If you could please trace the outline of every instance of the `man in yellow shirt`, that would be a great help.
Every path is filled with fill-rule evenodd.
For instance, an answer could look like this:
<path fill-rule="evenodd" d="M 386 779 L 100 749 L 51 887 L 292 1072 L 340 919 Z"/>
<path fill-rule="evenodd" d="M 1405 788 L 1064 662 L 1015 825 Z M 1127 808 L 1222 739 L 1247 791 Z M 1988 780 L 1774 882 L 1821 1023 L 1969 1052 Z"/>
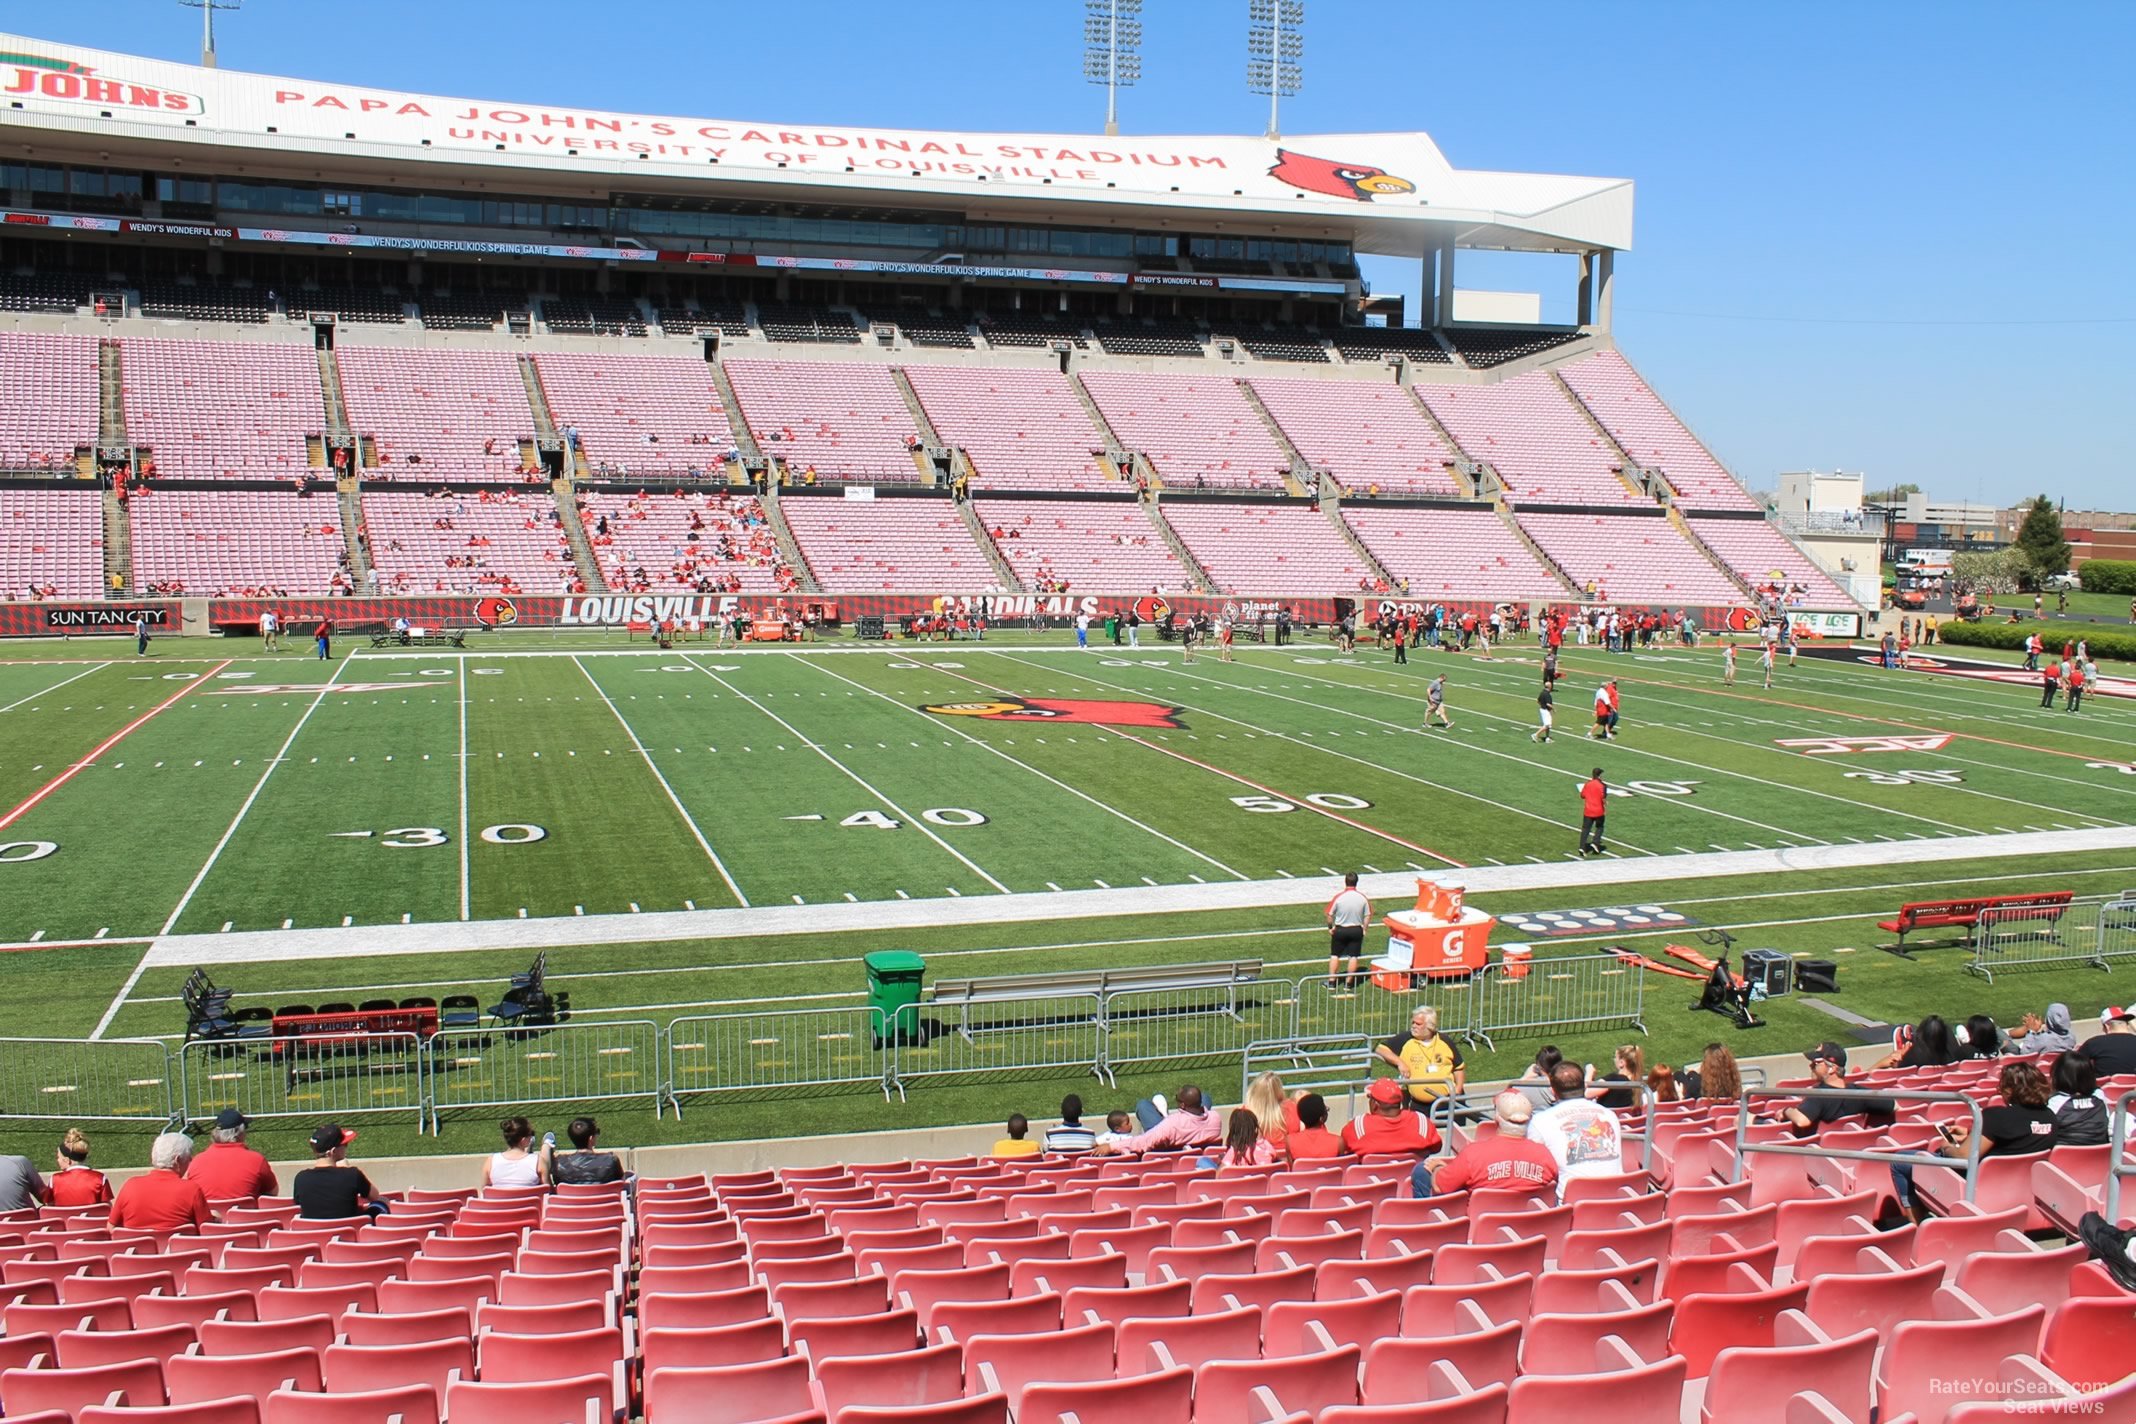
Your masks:
<path fill-rule="evenodd" d="M 1018 1157 L 1036 1155 L 1040 1152 L 1039 1144 L 1028 1139 L 1028 1120 L 1023 1113 L 1012 1113 L 1007 1120 L 1006 1126 L 1007 1136 L 997 1141 L 989 1155 L 996 1157 Z"/>
<path fill-rule="evenodd" d="M 1428 1112 L 1432 1104 L 1450 1092 L 1458 1094 L 1465 1089 L 1465 1064 L 1457 1045 L 1439 1033 L 1437 1009 L 1421 1005 L 1412 1013 L 1409 1030 L 1381 1042 L 1376 1048 L 1376 1057 L 1396 1068 L 1402 1078 L 1408 1079 L 1411 1104 L 1418 1112 Z"/>

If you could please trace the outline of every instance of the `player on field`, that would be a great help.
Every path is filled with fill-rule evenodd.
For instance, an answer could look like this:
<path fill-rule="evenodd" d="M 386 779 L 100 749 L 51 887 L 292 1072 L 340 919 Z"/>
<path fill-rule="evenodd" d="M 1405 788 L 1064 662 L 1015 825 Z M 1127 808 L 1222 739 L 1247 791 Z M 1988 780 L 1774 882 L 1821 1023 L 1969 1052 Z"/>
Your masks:
<path fill-rule="evenodd" d="M 1178 627 L 1183 663 L 1192 664 L 1196 659 L 1196 649 L 1199 631 L 1196 619 L 1190 615 L 1181 620 Z"/>
<path fill-rule="evenodd" d="M 1234 640 L 1235 617 L 1227 614 L 1218 624 L 1218 634 L 1220 659 L 1226 663 L 1235 661 L 1233 644 Z"/>
<path fill-rule="evenodd" d="M 1428 712 L 1426 725 L 1430 726 L 1433 720 L 1448 730 L 1452 730 L 1453 726 L 1445 706 L 1445 674 L 1441 673 L 1432 680 L 1427 689 Z"/>
<path fill-rule="evenodd" d="M 1589 735 L 1599 739 L 1614 739 L 1619 716 L 1616 683 L 1612 678 L 1596 690 L 1594 702 L 1594 727 Z"/>
<path fill-rule="evenodd" d="M 1581 784 L 1579 790 L 1582 806 L 1579 852 L 1582 856 L 1604 854 L 1604 832 L 1608 791 L 1601 767 L 1594 767 L 1589 780 Z"/>
<path fill-rule="evenodd" d="M 1537 699 L 1539 726 L 1531 739 L 1540 744 L 1547 744 L 1551 739 L 1554 717 L 1554 695 L 1550 683 L 1546 681 L 1540 691 Z"/>
<path fill-rule="evenodd" d="M 1737 651 L 1735 645 L 1731 642 L 1724 645 L 1723 654 L 1723 685 L 1733 686 L 1735 682 L 1737 666 Z"/>
<path fill-rule="evenodd" d="M 1763 676 L 1763 685 L 1766 690 L 1771 690 L 1775 664 L 1775 645 L 1770 642 L 1764 642 L 1761 648 L 1761 665 Z"/>
<path fill-rule="evenodd" d="M 1370 900 L 1358 889 L 1358 875 L 1355 871 L 1345 874 L 1344 887 L 1326 904 L 1325 917 L 1330 930 L 1330 951 L 1326 984 L 1331 991 L 1339 986 L 1339 982 L 1351 982 L 1356 980 L 1365 933 L 1371 922 Z M 1347 959 L 1346 980 L 1338 981 L 1338 962 Z"/>

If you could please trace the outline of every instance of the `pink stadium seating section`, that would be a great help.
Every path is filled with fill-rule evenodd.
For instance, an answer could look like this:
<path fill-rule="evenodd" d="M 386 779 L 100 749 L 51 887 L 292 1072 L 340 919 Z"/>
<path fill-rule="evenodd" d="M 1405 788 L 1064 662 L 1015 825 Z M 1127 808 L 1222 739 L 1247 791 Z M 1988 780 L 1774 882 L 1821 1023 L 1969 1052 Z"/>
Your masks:
<path fill-rule="evenodd" d="M 998 581 L 989 561 L 947 499 L 893 498 L 858 501 L 818 496 L 783 499 L 781 510 L 820 586 L 829 594 L 938 588 L 948 591 L 998 591 Z"/>
<path fill-rule="evenodd" d="M 152 450 L 156 478 L 290 478 L 310 470 L 306 437 L 322 435 L 326 420 L 316 353 L 310 345 L 125 339 L 120 346 L 128 439 Z"/>
<path fill-rule="evenodd" d="M 1927 1225 L 1878 1231 L 1891 1181 L 1882 1162 L 1746 1155 L 1734 1178 L 1735 1101 L 1676 1102 L 1654 1108 L 1651 1168 L 1629 1134 L 1623 1173 L 1574 1182 L 1562 1202 L 1511 1190 L 1411 1200 L 1407 1159 L 1340 1159 L 1216 1173 L 1187 1152 L 1124 1158 L 949 1158 L 639 1179 L 635 1188 L 406 1190 L 379 1221 L 305 1222 L 286 1198 L 223 1203 L 212 1229 L 157 1239 L 110 1231 L 101 1208 L 43 1208 L 0 1219 L 0 1268 L 11 1295 L 0 1311 L 0 1409 L 35 1423 L 121 1424 L 108 1398 L 188 1424 L 302 1424 L 382 1418 L 480 1424 L 550 1420 L 897 1421 L 901 1424 L 1202 1424 L 1480 1420 L 1501 1424 L 1978 1423 L 2006 1417 L 2011 1380 L 2054 1418 L 2136 1420 L 2136 1379 L 2125 1379 L 2136 1331 L 2127 1296 L 2077 1249 L 2036 1244 L 2022 1235 L 2035 1175 L 2062 1173 L 2096 1191 L 2108 1166 L 2096 1149 L 2060 1149 L 1993 1175 L 2010 1203 L 1948 1201 L 1950 1182 L 1917 1178 L 1940 1211 Z M 1892 1149 L 1931 1135 L 1937 1107 L 1907 1103 L 1887 1130 L 1827 1126 L 1831 1141 Z M 1866 1074 L 1867 1081 L 1990 1093 L 2000 1062 Z M 1758 1124 L 1752 1143 L 1795 1141 L 1785 1125 Z"/>
<path fill-rule="evenodd" d="M 1704 518 L 1688 517 L 1689 527 L 1732 569 L 1756 589 L 1775 583 L 1775 573 L 1784 591 L 1799 586 L 1806 590 L 1813 605 L 1844 607 L 1851 601 L 1840 587 L 1787 538 L 1763 520 Z"/>
<path fill-rule="evenodd" d="M 685 478 L 714 470 L 736 443 L 706 362 L 697 358 L 550 352 L 533 358 L 556 429 L 575 428 L 589 469 L 597 473 L 608 467 L 634 477 Z"/>
<path fill-rule="evenodd" d="M 39 471 L 72 465 L 77 449 L 95 445 L 99 430 L 99 360 L 96 340 L 91 337 L 31 332 L 0 332 L 0 469 Z"/>
<path fill-rule="evenodd" d="M 1099 489 L 1119 484 L 1106 474 L 1096 456 L 1105 444 L 1064 374 L 1047 370 L 912 365 L 905 372 L 942 440 L 967 452 L 974 469 L 973 487 L 978 490 L 1021 489 Z"/>
<path fill-rule="evenodd" d="M 1219 374 L 1197 375 L 1086 369 L 1080 378 L 1123 446 L 1147 456 L 1165 487 L 1176 489 L 1207 487 L 1282 491 L 1286 455 L 1232 377 Z"/>
<path fill-rule="evenodd" d="M 1293 596 L 1322 596 L 1372 583 L 1371 569 L 1319 510 L 1305 505 L 1233 505 L 1177 500 L 1164 502 L 1162 511 L 1190 551 L 1221 591 Z"/>
<path fill-rule="evenodd" d="M 742 412 L 765 456 L 783 462 L 796 478 L 812 467 L 825 481 L 917 483 L 921 478 L 909 445 L 917 436 L 916 424 L 888 366 L 854 363 L 735 360 L 723 362 Z"/>
<path fill-rule="evenodd" d="M 1375 486 L 1384 493 L 1457 496 L 1465 492 L 1449 468 L 1455 458 L 1407 389 L 1392 384 L 1255 378 L 1249 383 L 1294 445 L 1314 467 L 1330 470 L 1344 491 L 1363 494 Z"/>
<path fill-rule="evenodd" d="M 1186 591 L 1192 581 L 1138 501 L 1131 498 L 1103 500 L 985 500 L 974 500 L 975 513 L 994 537 L 995 544 L 1028 588 L 1105 591 Z"/>
<path fill-rule="evenodd" d="M 1562 599 L 1568 595 L 1564 585 L 1491 510 L 1375 507 L 1369 501 L 1344 505 L 1341 515 L 1391 574 L 1407 582 L 1407 594 L 1421 599 Z"/>
<path fill-rule="evenodd" d="M 366 490 L 361 500 L 371 560 L 382 592 L 418 595 L 439 592 L 493 594 L 518 592 L 540 594 L 576 591 L 576 577 L 567 540 L 548 491 L 456 491 L 443 496 L 406 491 Z"/>
<path fill-rule="evenodd" d="M 1621 462 L 1548 371 L 1532 371 L 1504 381 L 1480 386 L 1418 384 L 1414 389 L 1469 456 L 1496 469 L 1507 485 L 1514 504 L 1577 504 L 1609 506 L 1647 502 L 1615 472 Z"/>
<path fill-rule="evenodd" d="M 1679 507 L 1686 509 L 1755 509 L 1757 503 L 1660 399 L 1623 357 L 1614 351 L 1605 351 L 1555 369 L 1633 460 L 1650 469 L 1659 469 L 1677 491 Z"/>
<path fill-rule="evenodd" d="M 269 590 L 295 595 L 327 593 L 347 547 L 338 504 L 332 493 L 303 496 L 277 490 L 191 490 L 166 486 L 137 492 L 129 502 L 134 582 L 138 588 L 205 597 Z"/>
<path fill-rule="evenodd" d="M 103 580 L 102 496 L 92 488 L 24 489 L 0 488 L 0 598 L 15 600 L 40 596 L 78 598 L 98 596 Z"/>
<path fill-rule="evenodd" d="M 609 588 L 616 591 L 774 593 L 788 591 L 780 572 L 784 566 L 757 499 L 720 493 L 638 494 L 588 492 L 581 495 L 581 517 Z"/>
<path fill-rule="evenodd" d="M 1672 606 L 1725 604 L 1742 600 L 1744 593 L 1680 534 L 1665 518 L 1646 516 L 1546 513 L 1519 515 L 1521 525 L 1583 590 L 1592 581 L 1600 592 L 1615 602 L 1654 602 Z"/>
<path fill-rule="evenodd" d="M 522 464 L 519 442 L 534 437 L 534 421 L 516 358 L 505 352 L 343 345 L 336 349 L 348 419 L 357 436 L 375 438 L 379 463 L 362 471 L 366 481 L 386 479 L 405 484 L 520 479 Z"/>

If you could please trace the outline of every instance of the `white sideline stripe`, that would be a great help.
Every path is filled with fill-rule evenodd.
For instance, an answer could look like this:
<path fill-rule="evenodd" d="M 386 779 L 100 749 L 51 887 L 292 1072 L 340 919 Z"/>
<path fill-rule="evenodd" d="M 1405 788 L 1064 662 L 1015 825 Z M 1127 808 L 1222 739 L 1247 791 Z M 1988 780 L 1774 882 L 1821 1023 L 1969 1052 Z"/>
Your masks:
<path fill-rule="evenodd" d="M 1322 881 L 1279 879 L 968 897 L 493 921 L 158 936 L 142 960 L 144 966 L 251 963 L 314 958 L 416 955 L 798 934 L 849 933 L 1324 904 L 1327 887 Z M 1516 865 L 1444 871 L 1432 878 L 1463 883 L 1471 895 L 1547 889 L 1591 888 L 1658 881 L 1950 862 L 1977 859 L 2136 850 L 2136 825 L 2061 832 L 2043 832 Z M 1407 871 L 1360 878 L 1368 896 L 1402 898 L 1414 894 L 1417 874 Z"/>
<path fill-rule="evenodd" d="M 1192 846 L 1150 826 L 1121 810 L 1001 750 L 985 739 L 976 737 L 962 728 L 945 723 L 942 729 L 954 732 L 968 743 L 977 746 L 1100 809 L 1242 881 L 1250 877 Z M 899 702 L 889 694 L 855 681 L 803 658 L 802 662 L 815 670 L 931 722 L 927 714 Z"/>
<path fill-rule="evenodd" d="M 50 694 L 97 671 L 113 666 L 110 662 L 97 663 L 85 670 L 48 687 L 0 708 L 0 713 L 6 713 Z"/>
<path fill-rule="evenodd" d="M 1071 939 L 1053 944 L 991 944 L 968 950 L 935 950 L 928 959 L 987 959 L 994 954 L 1058 954 L 1064 950 L 1112 950 L 1147 944 L 1206 944 L 1217 939 L 1263 939 L 1293 935 L 1325 935 L 1326 925 L 1316 921 L 1260 929 L 1223 929 L 1190 935 L 1137 935 L 1128 939 Z M 861 963 L 858 955 L 848 959 L 758 959 L 733 965 L 663 965 L 654 969 L 572 969 L 571 980 L 643 980 L 669 974 L 756 974 L 764 969 L 809 969 Z M 1730 905 L 1775 899 L 1811 899 L 1828 895 L 1863 895 L 1870 890 L 1925 890 L 1981 884 L 1979 875 L 1965 875 L 1962 880 L 1921 880 L 1864 886 L 1819 886 L 1810 890 L 1762 890 L 1665 901 L 1670 905 Z M 2104 865 L 2083 871 L 2028 871 L 2019 875 L 1996 875 L 1997 884 L 2015 884 L 2024 880 L 2073 880 L 2090 875 L 2133 875 L 2136 865 Z M 470 979 L 413 981 L 402 984 L 336 984 L 334 993 L 384 993 L 412 988 L 464 988 Z M 1680 935 L 1684 927 L 1651 931 L 1610 931 L 1593 935 L 1553 935 L 1546 944 L 1578 944 L 1585 939 L 1627 939 L 1633 935 Z M 319 992 L 315 983 L 303 988 L 263 988 L 247 992 L 259 999 L 296 999 Z M 782 1003 L 847 995 L 781 995 L 772 999 L 735 999 L 735 1003 Z M 2076 896 L 2078 903 L 2113 900 L 2119 889 Z M 180 995 L 144 995 L 131 1003 L 180 1003 Z M 1320 964 L 1316 959 L 1285 959 L 1274 966 Z M 1830 916 L 1842 920 L 1859 916 Z M 592 1015 L 605 1010 L 582 1010 Z M 1713 929 L 1709 923 L 1695 929 Z"/>
<path fill-rule="evenodd" d="M 700 847 L 741 906 L 747 908 L 750 902 L 676 794 L 639 738 L 609 697 L 575 655 L 572 661 L 616 719 Z"/>
<path fill-rule="evenodd" d="M 821 745 L 752 696 L 709 669 L 695 662 L 691 655 L 685 653 L 683 661 L 786 730 L 833 767 L 971 871 L 1001 894 L 1012 894 L 1009 888 L 960 851 L 947 842 L 921 819 L 904 810 L 865 779 L 842 763 Z"/>
<path fill-rule="evenodd" d="M 335 666 L 262 774 L 166 921 L 159 938 L 169 935 L 231 841 L 273 774 L 286 759 L 296 739 L 349 663 L 345 660 Z M 153 946 L 142 957 L 109 1005 L 90 1035 L 90 1039 L 100 1039 L 129 997 L 150 963 L 153 952 Z"/>

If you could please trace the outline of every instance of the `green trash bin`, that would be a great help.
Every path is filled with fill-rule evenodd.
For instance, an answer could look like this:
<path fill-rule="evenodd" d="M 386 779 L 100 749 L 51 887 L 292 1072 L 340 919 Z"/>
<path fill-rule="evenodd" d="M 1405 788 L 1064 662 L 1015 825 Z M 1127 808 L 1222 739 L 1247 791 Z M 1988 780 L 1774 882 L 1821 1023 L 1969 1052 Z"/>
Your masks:
<path fill-rule="evenodd" d="M 919 1044 L 925 1042 L 920 1006 L 925 963 L 922 957 L 909 951 L 881 951 L 865 955 L 869 1005 L 880 1017 L 874 1034 L 878 1050 L 890 1041 Z"/>

